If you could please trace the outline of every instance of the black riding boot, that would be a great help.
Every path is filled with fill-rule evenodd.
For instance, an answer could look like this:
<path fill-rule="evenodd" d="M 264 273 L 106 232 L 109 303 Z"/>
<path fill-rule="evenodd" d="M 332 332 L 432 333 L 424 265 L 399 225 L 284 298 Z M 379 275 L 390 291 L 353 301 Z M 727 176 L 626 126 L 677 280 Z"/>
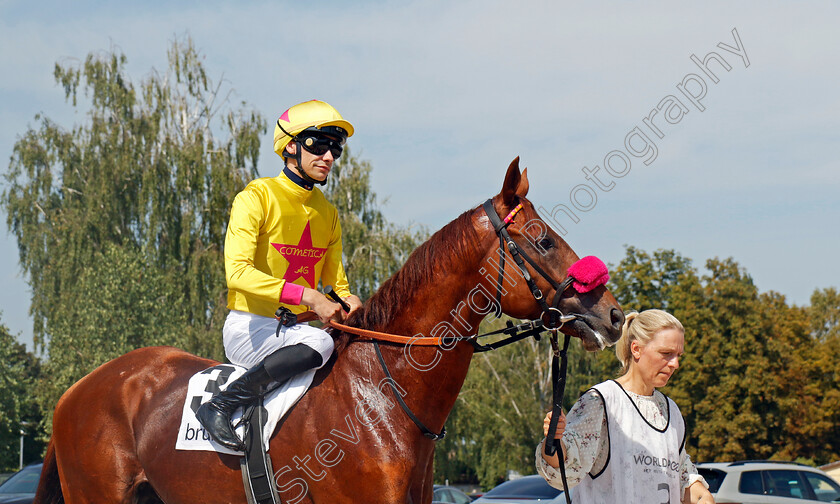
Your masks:
<path fill-rule="evenodd" d="M 256 401 L 263 387 L 272 382 L 283 382 L 303 372 L 320 366 L 323 360 L 320 353 L 302 343 L 278 349 L 229 385 L 227 389 L 216 394 L 211 399 L 200 406 L 196 413 L 196 417 L 214 441 L 232 450 L 244 451 L 244 444 L 234 432 L 231 422 L 231 417 L 237 408 L 246 406 Z"/>

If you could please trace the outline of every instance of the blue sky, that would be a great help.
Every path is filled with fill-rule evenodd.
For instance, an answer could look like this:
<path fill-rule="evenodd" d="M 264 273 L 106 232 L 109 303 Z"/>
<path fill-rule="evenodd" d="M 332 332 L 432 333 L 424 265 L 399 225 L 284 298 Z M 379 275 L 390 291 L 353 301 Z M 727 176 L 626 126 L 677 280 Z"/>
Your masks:
<path fill-rule="evenodd" d="M 372 183 L 391 222 L 423 224 L 434 230 L 499 190 L 507 164 L 517 155 L 529 169 L 532 202 L 550 212 L 563 204 L 576 213 L 577 224 L 555 212 L 569 242 L 580 255 L 597 255 L 614 264 L 623 257 L 625 243 L 650 251 L 661 248 L 675 249 L 702 267 L 707 257 L 733 257 L 751 274 L 760 290 L 781 292 L 791 303 L 807 304 L 813 289 L 840 285 L 838 218 L 840 214 L 838 59 L 840 6 L 837 2 L 622 2 L 481 1 L 333 2 L 130 2 L 29 2 L 2 0 L 0 4 L 0 111 L 0 156 L 7 165 L 14 143 L 40 112 L 68 128 L 86 118 L 66 104 L 51 75 L 56 61 L 83 60 L 88 53 L 116 48 L 127 55 L 131 74 L 137 83 L 154 68 L 164 70 L 169 42 L 188 33 L 202 53 L 211 76 L 226 79 L 234 89 L 233 104 L 243 100 L 272 121 L 290 105 L 314 97 L 330 102 L 357 127 L 350 145 L 374 166 Z M 32 339 L 28 288 L 18 265 L 16 245 L 8 234 L 0 245 L 1 321 L 25 341 Z M 669 96 L 676 97 L 687 109 L 673 125 L 654 115 L 663 137 L 659 139 L 643 120 Z M 624 139 L 637 126 L 658 149 L 650 164 L 630 153 Z M 694 73 L 706 84 L 701 110 L 680 92 L 677 85 Z M 263 176 L 276 175 L 281 161 L 271 150 L 269 132 L 264 139 L 259 168 Z M 604 166 L 605 156 L 618 149 L 632 162 L 624 176 L 610 175 Z M 690 58 L 704 59 L 711 50 L 719 54 L 732 69 L 708 63 L 720 82 L 714 83 Z M 736 47 L 735 29 L 750 64 L 717 44 Z M 603 190 L 581 170 L 597 168 Z M 699 94 L 700 88 L 689 79 L 687 90 Z M 613 173 L 623 171 L 613 155 Z M 629 143 L 641 151 L 639 135 Z"/>

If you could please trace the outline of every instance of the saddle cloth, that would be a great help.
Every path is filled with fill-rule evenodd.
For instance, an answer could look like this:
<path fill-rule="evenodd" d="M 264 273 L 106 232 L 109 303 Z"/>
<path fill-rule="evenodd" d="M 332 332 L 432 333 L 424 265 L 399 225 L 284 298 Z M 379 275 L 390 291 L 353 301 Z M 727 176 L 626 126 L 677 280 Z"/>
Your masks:
<path fill-rule="evenodd" d="M 201 404 L 207 401 L 219 390 L 224 390 L 231 383 L 245 372 L 246 368 L 229 364 L 220 364 L 195 374 L 190 379 L 175 448 L 179 450 L 200 450 L 239 455 L 244 453 L 231 450 L 212 441 L 195 416 L 195 412 Z M 317 370 L 313 369 L 298 375 L 287 381 L 266 395 L 264 405 L 268 413 L 267 420 L 263 433 L 264 444 L 268 450 L 270 438 L 278 422 L 304 394 L 311 384 Z M 232 417 L 232 424 L 236 426 L 244 413 L 240 407 Z M 244 437 L 244 425 L 238 425 L 236 432 L 240 439 Z"/>

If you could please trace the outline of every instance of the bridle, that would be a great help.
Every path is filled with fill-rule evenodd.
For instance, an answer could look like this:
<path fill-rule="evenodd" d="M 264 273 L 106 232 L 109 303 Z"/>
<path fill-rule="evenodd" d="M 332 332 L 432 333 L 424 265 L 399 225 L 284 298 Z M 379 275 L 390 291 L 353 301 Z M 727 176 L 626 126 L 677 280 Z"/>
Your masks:
<path fill-rule="evenodd" d="M 564 315 L 558 307 L 564 293 L 575 279 L 569 275 L 562 283 L 558 283 L 547 273 L 523 250 L 516 243 L 511 237 L 507 229 L 523 206 L 520 202 L 504 219 L 500 218 L 493 205 L 491 198 L 483 203 L 483 208 L 494 227 L 496 233 L 499 238 L 499 252 L 500 256 L 498 278 L 496 292 L 496 304 L 497 310 L 501 311 L 501 294 L 506 256 L 504 252 L 505 248 L 509 251 L 534 298 L 543 311 L 539 318 L 543 321 L 543 328 L 547 331 L 558 331 L 565 323 L 578 319 L 577 314 Z M 525 266 L 525 261 L 556 290 L 551 305 L 549 306 L 543 293 Z M 501 317 L 501 312 L 496 314 Z"/>
<path fill-rule="evenodd" d="M 507 229 L 523 206 L 520 202 L 504 219 L 500 218 L 490 198 L 483 203 L 483 208 L 494 227 L 495 231 L 499 238 L 499 272 L 496 295 L 497 307 L 501 312 L 501 293 L 504 274 L 505 256 L 504 249 L 507 248 L 526 282 L 533 296 L 543 311 L 538 319 L 543 323 L 542 331 L 550 331 L 551 344 L 553 349 L 552 368 L 553 396 L 552 414 L 544 448 L 546 455 L 551 456 L 557 453 L 566 502 L 572 504 L 566 476 L 561 440 L 554 438 L 558 421 L 562 411 L 562 401 L 565 391 L 568 357 L 567 352 L 571 337 L 565 333 L 563 348 L 559 350 L 557 333 L 565 323 L 578 319 L 576 314 L 564 315 L 559 307 L 562 296 L 575 279 L 569 274 L 560 285 L 552 278 L 522 249 L 516 243 L 511 237 Z M 556 290 L 550 307 L 543 293 L 529 273 L 524 263 L 526 261 Z M 544 320 L 548 314 L 548 321 Z"/>

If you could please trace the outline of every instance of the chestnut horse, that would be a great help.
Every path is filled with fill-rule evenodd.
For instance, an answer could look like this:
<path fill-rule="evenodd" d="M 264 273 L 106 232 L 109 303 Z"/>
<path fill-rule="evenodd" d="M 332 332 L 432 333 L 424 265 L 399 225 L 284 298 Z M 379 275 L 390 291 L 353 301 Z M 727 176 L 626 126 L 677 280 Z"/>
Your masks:
<path fill-rule="evenodd" d="M 167 346 L 138 349 L 100 366 L 68 389 L 55 408 L 53 430 L 35 503 L 246 503 L 239 457 L 212 452 L 174 450 L 189 376 L 218 363 Z M 284 503 L 399 503 L 428 504 L 432 497 L 434 439 L 425 436 L 398 406 L 370 341 L 340 333 L 332 359 L 316 374 L 312 387 L 277 426 L 269 450 L 279 494 Z M 480 205 L 452 221 L 414 251 L 405 264 L 348 321 L 349 325 L 401 335 L 474 334 L 500 291 L 500 311 L 519 319 L 538 319 L 543 311 L 509 255 L 504 263 L 502 287 L 498 290 L 499 240 L 486 211 Z M 407 407 L 430 429 L 439 433 L 452 409 L 468 370 L 475 347 L 463 339 L 450 338 L 451 345 L 424 346 L 381 343 L 382 356 Z M 564 280 L 567 268 L 579 259 L 573 250 L 541 220 L 527 196 L 527 171 L 520 173 L 517 159 L 509 166 L 501 192 L 491 199 L 497 214 L 506 216 L 521 203 L 522 207 L 508 228 L 511 239 L 558 284 Z M 578 316 L 561 328 L 564 333 L 580 338 L 586 350 L 597 350 L 617 341 L 624 315 L 612 294 L 602 285 L 582 295 L 570 289 L 557 297 L 561 312 Z M 554 299 L 555 289 L 532 266 L 526 266 L 548 301 Z"/>

